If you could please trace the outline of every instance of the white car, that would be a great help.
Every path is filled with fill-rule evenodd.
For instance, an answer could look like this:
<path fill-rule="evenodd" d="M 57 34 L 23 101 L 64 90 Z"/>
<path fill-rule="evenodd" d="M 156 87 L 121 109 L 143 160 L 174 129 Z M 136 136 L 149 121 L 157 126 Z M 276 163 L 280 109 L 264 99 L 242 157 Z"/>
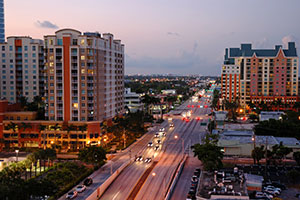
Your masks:
<path fill-rule="evenodd" d="M 270 185 L 269 185 L 264 188 L 268 188 L 276 190 L 280 192 L 281 194 L 282 190 L 281 189 Z"/>
<path fill-rule="evenodd" d="M 280 192 L 277 190 L 276 190 L 269 188 L 265 188 L 264 191 L 273 195 L 277 195 L 275 196 L 280 195 Z"/>
<path fill-rule="evenodd" d="M 142 156 L 138 156 L 136 159 L 136 161 L 143 161 L 143 160 Z"/>
<path fill-rule="evenodd" d="M 86 186 L 84 185 L 80 185 L 76 187 L 76 191 L 79 193 L 84 192 L 86 190 Z"/>
<path fill-rule="evenodd" d="M 255 197 L 257 198 L 268 197 L 266 198 L 272 199 L 273 197 L 273 195 L 262 192 L 256 192 Z"/>
<path fill-rule="evenodd" d="M 151 143 L 150 141 L 148 144 L 148 147 L 152 147 L 153 145 L 152 141 Z"/>
<path fill-rule="evenodd" d="M 66 199 L 71 199 L 75 198 L 78 194 L 77 191 L 72 191 L 70 192 L 66 195 Z"/>

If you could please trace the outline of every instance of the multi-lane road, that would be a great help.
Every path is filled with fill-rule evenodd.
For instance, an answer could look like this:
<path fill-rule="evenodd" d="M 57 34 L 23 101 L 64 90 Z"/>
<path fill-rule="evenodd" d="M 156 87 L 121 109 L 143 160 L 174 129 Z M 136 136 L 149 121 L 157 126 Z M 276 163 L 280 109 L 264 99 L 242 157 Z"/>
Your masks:
<path fill-rule="evenodd" d="M 205 136 L 208 119 L 208 113 L 210 113 L 210 108 L 206 98 L 202 97 L 200 101 L 193 102 L 189 100 L 170 113 L 174 127 L 169 126 L 171 121 L 167 120 L 154 130 L 147 133 L 138 141 L 123 152 L 119 153 L 103 167 L 91 175 L 94 183 L 88 187 L 86 191 L 77 195 L 76 199 L 82 200 L 86 199 L 102 184 L 110 177 L 111 173 L 116 171 L 122 165 L 130 160 L 130 157 L 142 156 L 144 158 L 151 158 L 153 162 L 147 163 L 143 162 L 133 162 L 123 170 L 100 198 L 104 200 L 124 200 L 128 198 L 132 191 L 136 186 L 142 176 L 145 175 L 146 170 L 151 166 L 154 161 L 157 163 L 145 180 L 134 195 L 134 199 L 148 200 L 155 199 L 163 199 L 172 180 L 173 175 L 183 157 L 183 153 L 189 153 L 191 145 L 201 142 Z M 157 138 L 153 137 L 160 128 L 165 128 L 166 136 Z M 148 147 L 148 142 L 153 142 L 153 147 Z M 159 150 L 154 150 L 155 145 L 159 145 Z M 161 144 L 157 144 L 157 139 L 161 140 Z M 60 200 L 66 199 L 64 195 Z M 186 118 L 183 121 L 183 114 Z M 186 114 L 190 111 L 191 114 Z"/>
<path fill-rule="evenodd" d="M 183 152 L 187 153 L 191 145 L 200 142 L 205 137 L 208 118 L 207 114 L 211 111 L 205 97 L 199 102 L 188 101 L 177 109 L 174 113 L 192 111 L 188 119 L 183 120 L 181 115 L 171 115 L 174 124 L 174 128 L 169 127 L 169 121 L 163 123 L 160 128 L 165 128 L 166 135 L 163 139 L 160 150 L 156 151 L 151 147 L 147 147 L 144 151 L 137 155 L 138 156 L 149 157 L 158 162 L 137 193 L 134 198 L 137 199 L 163 199 L 172 180 L 173 175 L 183 157 Z M 134 162 L 126 168 L 124 170 L 110 186 L 100 199 L 106 200 L 121 200 L 128 199 L 131 192 L 141 177 L 149 167 L 152 164 L 141 162 Z M 154 146 L 157 140 L 154 136 L 147 142 L 153 142 Z"/>

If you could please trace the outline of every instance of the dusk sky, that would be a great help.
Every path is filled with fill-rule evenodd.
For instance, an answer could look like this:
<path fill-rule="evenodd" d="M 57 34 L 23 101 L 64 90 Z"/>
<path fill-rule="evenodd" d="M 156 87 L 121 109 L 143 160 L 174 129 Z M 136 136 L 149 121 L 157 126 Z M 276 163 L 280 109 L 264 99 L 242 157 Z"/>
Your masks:
<path fill-rule="evenodd" d="M 44 35 L 53 34 L 59 28 L 73 28 L 83 32 L 88 31 L 98 31 L 102 33 L 109 32 L 113 33 L 116 39 L 121 39 L 125 46 L 126 61 L 125 68 L 125 74 L 158 74 L 162 73 L 216 75 L 220 75 L 225 47 L 239 47 L 241 43 L 253 43 L 254 48 L 273 48 L 275 44 L 285 44 L 289 41 L 295 41 L 298 48 L 300 44 L 300 0 L 294 0 L 171 0 L 65 0 L 5 0 L 5 14 L 6 36 L 17 36 L 24 35 L 42 39 Z"/>

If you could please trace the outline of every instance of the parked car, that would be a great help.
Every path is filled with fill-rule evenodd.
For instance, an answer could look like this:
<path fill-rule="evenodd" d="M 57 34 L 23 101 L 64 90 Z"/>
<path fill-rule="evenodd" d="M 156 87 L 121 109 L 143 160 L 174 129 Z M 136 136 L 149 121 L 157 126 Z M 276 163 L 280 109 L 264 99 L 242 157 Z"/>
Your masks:
<path fill-rule="evenodd" d="M 69 192 L 66 196 L 67 199 L 71 199 L 75 198 L 78 194 L 77 191 L 73 191 Z"/>
<path fill-rule="evenodd" d="M 93 183 L 93 179 L 92 178 L 89 178 L 85 179 L 83 183 L 85 186 L 89 186 Z"/>
<path fill-rule="evenodd" d="M 76 187 L 76 191 L 79 193 L 84 192 L 86 190 L 86 186 L 84 185 L 80 185 Z"/>
<path fill-rule="evenodd" d="M 273 183 L 269 184 L 275 187 L 280 188 L 282 190 L 286 190 L 286 186 L 284 184 L 276 182 L 271 182 Z"/>
<path fill-rule="evenodd" d="M 192 176 L 191 181 L 194 182 L 198 182 L 198 177 L 196 176 Z"/>
<path fill-rule="evenodd" d="M 265 192 L 269 194 L 275 195 L 276 196 L 280 195 L 280 192 L 277 190 L 276 190 L 269 188 L 265 188 L 264 191 Z"/>
<path fill-rule="evenodd" d="M 273 185 L 269 185 L 264 188 L 269 188 L 279 191 L 281 194 L 282 190 L 280 188 L 272 186 Z"/>
<path fill-rule="evenodd" d="M 200 172 L 201 172 L 200 168 L 196 168 L 194 172 L 194 176 L 200 177 Z"/>

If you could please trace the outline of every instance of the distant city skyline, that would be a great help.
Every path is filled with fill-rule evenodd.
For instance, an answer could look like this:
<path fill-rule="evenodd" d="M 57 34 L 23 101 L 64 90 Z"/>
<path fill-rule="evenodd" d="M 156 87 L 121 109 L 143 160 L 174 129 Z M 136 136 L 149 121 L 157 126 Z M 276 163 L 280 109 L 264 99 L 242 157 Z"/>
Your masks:
<path fill-rule="evenodd" d="M 300 28 L 297 24 L 300 15 L 299 11 L 300 1 L 294 0 L 281 1 L 277 0 L 244 0 L 242 5 L 239 0 L 217 1 L 190 0 L 188 3 L 177 0 L 170 2 L 138 0 L 106 1 L 87 0 L 83 2 L 78 0 L 66 1 L 54 0 L 50 1 L 28 0 L 24 1 L 16 0 L 4 1 L 6 36 L 15 36 L 28 35 L 34 38 L 43 39 L 43 35 L 48 35 L 61 28 L 72 28 L 84 31 L 98 30 L 102 33 L 110 32 L 114 34 L 115 38 L 121 38 L 125 46 L 125 74 L 164 74 L 169 73 L 186 75 L 191 74 L 214 75 L 220 75 L 225 47 L 238 47 L 242 43 L 252 43 L 254 48 L 271 48 L 275 45 L 280 44 L 286 45 L 288 41 L 295 41 L 298 49 L 300 44 Z"/>

